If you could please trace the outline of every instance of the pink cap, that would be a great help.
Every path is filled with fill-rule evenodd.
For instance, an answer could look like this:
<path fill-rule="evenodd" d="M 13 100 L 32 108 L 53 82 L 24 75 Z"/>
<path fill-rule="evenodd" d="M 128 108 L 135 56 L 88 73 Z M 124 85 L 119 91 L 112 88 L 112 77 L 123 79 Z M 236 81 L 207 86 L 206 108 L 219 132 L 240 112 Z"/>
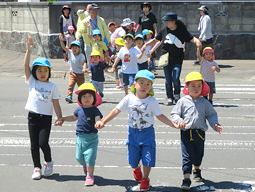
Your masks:
<path fill-rule="evenodd" d="M 74 30 L 74 27 L 70 25 L 69 27 L 68 25 L 68 30 Z"/>

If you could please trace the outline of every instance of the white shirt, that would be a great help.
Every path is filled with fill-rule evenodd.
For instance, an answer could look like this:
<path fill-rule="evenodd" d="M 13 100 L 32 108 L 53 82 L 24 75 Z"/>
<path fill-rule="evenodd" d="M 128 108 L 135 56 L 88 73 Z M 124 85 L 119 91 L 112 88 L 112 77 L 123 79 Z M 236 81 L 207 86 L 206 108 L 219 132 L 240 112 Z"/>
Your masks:
<path fill-rule="evenodd" d="M 139 59 L 138 60 L 138 64 L 141 64 L 147 61 L 148 61 L 148 56 L 150 53 L 149 54 L 150 48 L 151 47 L 147 46 L 141 58 Z M 140 55 L 141 53 L 141 49 L 139 49 L 136 45 L 135 50 L 136 48 L 139 52 Z"/>
<path fill-rule="evenodd" d="M 80 74 L 84 73 L 82 72 L 85 60 L 85 56 L 81 53 L 79 55 L 75 56 L 72 51 L 73 50 L 69 49 L 68 56 L 69 57 L 70 71 L 71 71 L 77 74 Z"/>
<path fill-rule="evenodd" d="M 53 99 L 60 99 L 59 91 L 57 86 L 54 83 L 50 82 L 42 82 L 38 80 L 35 79 L 32 74 L 31 74 L 27 83 L 29 84 L 29 95 L 25 108 L 26 109 L 32 112 L 44 115 L 52 115 L 53 111 Z"/>
<path fill-rule="evenodd" d="M 117 57 L 121 59 L 122 61 L 122 69 L 121 67 L 122 73 L 127 74 L 136 74 L 138 71 L 138 67 L 137 63 L 138 63 L 137 55 L 139 55 L 140 54 L 138 50 L 133 47 L 128 50 L 126 47 L 122 47 L 117 55 Z"/>
<path fill-rule="evenodd" d="M 161 110 L 157 101 L 154 97 L 150 96 L 144 99 L 140 99 L 138 98 L 133 94 L 129 94 L 124 97 L 116 107 L 119 111 L 124 111 L 128 110 L 129 115 L 127 116 L 129 117 L 128 121 L 128 125 L 133 128 L 139 128 L 137 129 L 147 128 L 153 125 L 154 123 L 154 116 L 157 116 L 162 114 Z"/>

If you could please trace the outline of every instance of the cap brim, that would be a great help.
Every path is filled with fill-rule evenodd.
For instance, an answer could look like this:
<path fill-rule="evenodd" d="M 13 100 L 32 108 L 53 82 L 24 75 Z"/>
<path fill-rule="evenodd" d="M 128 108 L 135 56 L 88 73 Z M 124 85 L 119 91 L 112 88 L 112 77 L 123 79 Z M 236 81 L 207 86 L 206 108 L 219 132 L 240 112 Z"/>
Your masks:
<path fill-rule="evenodd" d="M 203 82 L 203 86 L 200 96 L 204 96 L 209 94 L 210 90 L 210 89 L 206 82 L 204 80 Z M 189 92 L 187 88 L 187 82 L 185 82 L 185 86 L 184 87 L 183 92 L 185 95 L 189 95 Z"/>
<path fill-rule="evenodd" d="M 96 107 L 102 104 L 102 99 L 100 95 L 95 91 L 92 89 L 81 89 L 83 90 L 78 90 L 74 92 L 78 95 L 79 95 L 79 93 L 85 90 L 90 90 L 95 92 L 96 99 L 96 103 L 93 105 Z M 77 101 L 80 106 L 82 106 L 82 102 L 81 104 L 77 98 Z"/>

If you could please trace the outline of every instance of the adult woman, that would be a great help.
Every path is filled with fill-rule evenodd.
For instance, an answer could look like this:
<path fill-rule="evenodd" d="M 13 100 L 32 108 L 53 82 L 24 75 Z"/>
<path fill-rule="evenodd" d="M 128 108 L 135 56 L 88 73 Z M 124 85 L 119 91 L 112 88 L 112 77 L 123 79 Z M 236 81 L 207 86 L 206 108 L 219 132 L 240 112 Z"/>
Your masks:
<path fill-rule="evenodd" d="M 210 16 L 208 15 L 208 11 L 209 9 L 204 5 L 203 5 L 199 8 L 198 8 L 200 15 L 201 15 L 199 24 L 198 28 L 199 34 L 199 39 L 202 43 L 202 50 L 206 47 L 211 47 L 211 45 L 213 42 L 213 36 L 211 30 L 212 28 Z M 197 61 L 193 64 L 199 64 L 199 62 Z"/>
<path fill-rule="evenodd" d="M 165 15 L 162 19 L 165 23 L 166 27 L 161 30 L 155 38 L 145 44 L 143 48 L 150 45 L 156 41 L 157 42 L 162 41 L 163 46 L 162 47 L 162 54 L 169 53 L 168 65 L 164 67 L 164 72 L 166 80 L 165 85 L 166 89 L 167 101 L 167 105 L 172 105 L 174 99 L 176 104 L 180 97 L 180 89 L 181 85 L 180 80 L 180 75 L 183 61 L 184 57 L 184 53 L 183 51 L 185 42 L 191 42 L 195 43 L 197 47 L 201 48 L 201 43 L 198 39 L 194 37 L 187 31 L 186 27 L 180 20 L 176 13 L 170 12 Z M 174 86 L 174 92 L 173 88 L 172 83 Z"/>

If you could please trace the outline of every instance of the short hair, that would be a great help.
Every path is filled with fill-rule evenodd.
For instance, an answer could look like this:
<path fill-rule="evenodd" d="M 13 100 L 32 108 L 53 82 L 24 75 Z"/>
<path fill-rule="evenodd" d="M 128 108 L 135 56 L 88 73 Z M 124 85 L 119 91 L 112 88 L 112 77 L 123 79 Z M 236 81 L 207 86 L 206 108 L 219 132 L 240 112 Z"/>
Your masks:
<path fill-rule="evenodd" d="M 38 69 L 39 65 L 35 65 L 32 69 L 32 72 L 31 73 L 36 80 L 38 80 L 38 79 L 36 75 L 36 70 Z M 49 71 L 49 75 L 47 79 L 48 81 L 51 76 L 51 70 L 48 66 Z"/>
<path fill-rule="evenodd" d="M 78 95 L 78 100 L 81 104 L 82 102 L 81 101 L 81 97 L 87 93 L 93 94 L 92 95 L 94 99 L 93 103 L 91 104 L 94 106 L 96 102 L 96 98 L 95 91 L 89 90 L 83 90 L 85 91 L 81 91 Z"/>

